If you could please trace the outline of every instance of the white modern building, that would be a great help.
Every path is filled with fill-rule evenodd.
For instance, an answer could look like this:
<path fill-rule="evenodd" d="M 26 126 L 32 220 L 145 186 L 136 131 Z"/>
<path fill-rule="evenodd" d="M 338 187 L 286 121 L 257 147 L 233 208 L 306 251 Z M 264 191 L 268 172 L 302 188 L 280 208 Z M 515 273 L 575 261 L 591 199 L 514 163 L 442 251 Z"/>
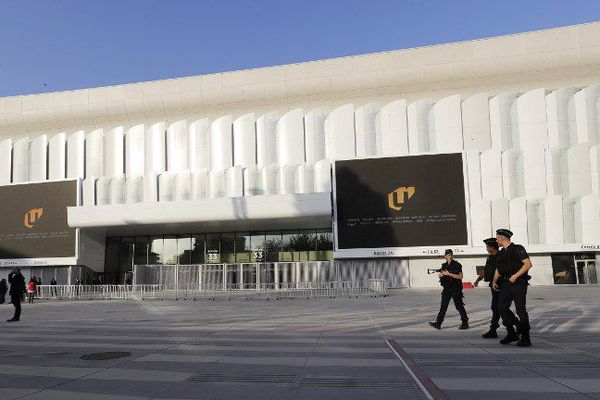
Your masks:
<path fill-rule="evenodd" d="M 256 69 L 90 89 L 0 98 L 0 186 L 51 180 L 79 179 L 81 205 L 68 208 L 68 225 L 79 230 L 78 256 L 68 260 L 40 260 L 28 266 L 41 271 L 68 265 L 82 265 L 105 276 L 105 280 L 122 280 L 134 265 L 163 265 L 228 264 L 237 269 L 257 262 L 290 265 L 289 279 L 326 279 L 320 273 L 297 272 L 312 262 L 334 262 L 335 273 L 346 279 L 385 277 L 392 286 L 436 286 L 438 281 L 425 270 L 442 262 L 439 257 L 338 258 L 334 253 L 332 235 L 331 164 L 337 160 L 430 153 L 466 152 L 471 249 L 460 258 L 468 281 L 485 262 L 483 241 L 499 227 L 509 227 L 515 234 L 514 240 L 526 246 L 533 259 L 532 284 L 595 283 L 600 272 L 600 22 L 479 40 Z"/>

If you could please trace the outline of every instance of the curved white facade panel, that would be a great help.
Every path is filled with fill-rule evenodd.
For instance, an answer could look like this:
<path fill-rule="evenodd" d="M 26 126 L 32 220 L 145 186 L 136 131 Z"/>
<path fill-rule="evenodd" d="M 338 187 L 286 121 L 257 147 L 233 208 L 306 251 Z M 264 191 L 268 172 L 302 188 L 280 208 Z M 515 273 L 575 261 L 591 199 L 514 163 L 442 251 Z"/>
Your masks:
<path fill-rule="evenodd" d="M 237 118 L 233 123 L 233 165 L 235 166 L 248 167 L 256 164 L 256 119 L 254 113 L 249 113 Z"/>
<path fill-rule="evenodd" d="M 167 143 L 166 142 L 167 150 L 167 170 L 173 174 L 176 174 L 188 168 L 188 145 L 187 140 L 188 136 L 187 129 L 187 124 L 186 120 L 180 120 L 173 123 L 168 126 L 166 135 Z"/>
<path fill-rule="evenodd" d="M 104 149 L 104 133 L 102 129 L 97 129 L 87 134 L 85 142 L 85 167 L 86 177 L 94 177 L 99 178 L 104 175 L 104 168 L 103 164 L 104 156 L 103 157 Z"/>
<path fill-rule="evenodd" d="M 574 102 L 577 137 L 577 143 L 581 143 L 598 144 L 600 136 L 599 131 L 600 127 L 598 125 L 599 121 L 598 116 L 600 112 L 598 102 L 600 95 L 600 85 L 585 87 L 573 95 Z"/>
<path fill-rule="evenodd" d="M 487 93 L 481 93 L 467 98 L 461 102 L 463 146 L 465 150 L 477 150 L 483 152 L 491 148 L 490 119 L 490 114 L 489 97 Z"/>
<path fill-rule="evenodd" d="M 133 177 L 139 177 L 144 175 L 145 171 L 145 128 L 143 124 L 138 124 L 128 129 L 125 138 L 125 173 L 128 178 Z"/>
<path fill-rule="evenodd" d="M 173 201 L 185 201 L 191 199 L 191 175 L 188 170 L 178 172 L 174 177 L 173 184 Z"/>
<path fill-rule="evenodd" d="M 305 150 L 304 131 L 304 113 L 302 109 L 294 109 L 284 114 L 278 121 L 276 125 L 276 146 L 277 162 L 279 166 L 290 165 L 296 165 L 304 163 L 305 159 L 304 148 Z"/>
<path fill-rule="evenodd" d="M 276 165 L 272 164 L 261 167 L 259 174 L 259 183 L 261 194 L 268 195 L 273 195 L 277 193 L 277 170 Z"/>
<path fill-rule="evenodd" d="M 259 116 L 256 122 L 257 146 L 256 152 L 257 154 L 257 164 L 261 166 L 272 164 L 277 162 L 276 143 L 276 125 L 279 118 L 279 113 L 275 112 L 272 112 Z"/>
<path fill-rule="evenodd" d="M 29 179 L 29 168 L 30 140 L 27 136 L 19 139 L 14 142 L 13 147 L 13 152 L 12 159 L 13 163 L 12 170 L 12 182 L 15 183 L 27 182 Z"/>
<path fill-rule="evenodd" d="M 70 135 L 67 140 L 67 178 L 78 178 L 83 179 L 85 176 L 85 132 L 81 130 Z"/>
<path fill-rule="evenodd" d="M 12 139 L 5 139 L 0 141 L 0 185 L 3 185 L 11 183 L 12 154 Z"/>
<path fill-rule="evenodd" d="M 376 154 L 383 156 L 390 156 L 405 155 L 409 153 L 408 137 L 407 114 L 407 109 L 406 100 L 400 99 L 382 106 L 376 116 L 375 122 L 376 128 Z"/>
<path fill-rule="evenodd" d="M 125 181 L 125 203 L 138 203 L 143 201 L 143 176 L 134 176 L 130 177 L 128 176 Z"/>
<path fill-rule="evenodd" d="M 324 123 L 325 135 L 326 157 L 331 160 L 351 159 L 355 157 L 355 150 L 356 146 L 355 141 L 354 104 L 345 104 L 331 111 Z"/>
<path fill-rule="evenodd" d="M 158 176 L 152 173 L 144 175 L 142 185 L 143 194 L 142 201 L 145 202 L 154 202 L 158 201 Z"/>
<path fill-rule="evenodd" d="M 192 172 L 191 179 L 191 198 L 194 200 L 203 199 L 207 198 L 208 182 L 208 169 L 198 170 Z"/>
<path fill-rule="evenodd" d="M 432 103 L 430 99 L 420 99 L 408 105 L 407 112 L 409 153 L 416 154 L 430 151 L 430 136 L 429 138 L 430 126 L 429 113 L 432 107 Z"/>
<path fill-rule="evenodd" d="M 369 157 L 373 157 L 378 155 L 378 151 L 376 129 L 376 117 L 380 109 L 379 105 L 375 104 L 368 104 L 356 109 L 354 114 L 355 128 L 356 152 L 356 157 L 362 158 Z"/>
<path fill-rule="evenodd" d="M 295 193 L 310 193 L 314 192 L 314 170 L 310 165 L 306 164 L 302 164 L 297 167 L 295 171 L 295 178 L 294 176 L 295 184 Z"/>
<path fill-rule="evenodd" d="M 33 139 L 30 144 L 29 171 L 29 181 L 42 181 L 47 179 L 47 164 L 48 144 L 47 135 L 42 135 Z"/>
<path fill-rule="evenodd" d="M 243 177 L 243 168 L 240 166 L 235 166 L 228 169 L 225 176 L 226 184 L 225 197 L 240 197 L 244 196 Z"/>
<path fill-rule="evenodd" d="M 566 148 L 577 143 L 577 135 L 575 119 L 575 106 L 573 97 L 576 92 L 576 88 L 564 88 L 551 92 L 546 95 L 546 114 L 548 138 L 548 148 L 553 150 Z"/>
<path fill-rule="evenodd" d="M 111 129 L 105 134 L 104 141 L 104 172 L 103 176 L 110 178 L 121 176 L 124 172 L 124 128 L 120 126 Z"/>
<path fill-rule="evenodd" d="M 325 158 L 325 135 L 324 124 L 328 114 L 328 108 L 322 107 L 308 111 L 304 117 L 305 152 L 306 154 L 306 162 L 310 163 L 314 163 Z"/>
<path fill-rule="evenodd" d="M 453 95 L 442 99 L 435 103 L 431 111 L 433 115 L 433 122 L 429 127 L 430 131 L 429 135 L 430 139 L 430 151 L 445 152 L 463 151 L 463 145 L 462 119 L 461 110 L 461 101 L 459 95 Z"/>
<path fill-rule="evenodd" d="M 65 179 L 66 175 L 66 163 L 67 159 L 66 150 L 66 135 L 64 132 L 55 135 L 51 137 L 48 143 L 48 179 L 53 180 Z"/>
<path fill-rule="evenodd" d="M 489 100 L 490 114 L 490 133 L 492 145 L 492 148 L 502 151 L 513 148 L 513 144 L 511 128 L 511 116 L 510 111 L 514 102 L 515 102 L 518 97 L 516 93 L 506 93 L 494 96 Z"/>
<path fill-rule="evenodd" d="M 160 174 L 166 170 L 166 159 L 165 136 L 165 122 L 158 122 L 153 124 L 146 130 L 145 137 L 145 174 Z"/>
<path fill-rule="evenodd" d="M 173 175 L 169 172 L 162 172 L 158 177 L 158 197 L 159 201 L 173 201 Z"/>
<path fill-rule="evenodd" d="M 516 121 L 518 125 L 516 132 L 513 124 L 513 130 L 518 137 L 518 146 L 520 149 L 539 148 L 548 148 L 548 132 L 546 122 L 546 104 L 545 99 L 546 93 L 544 88 L 539 88 L 525 93 L 519 96 L 516 101 L 516 112 L 517 110 Z M 515 138 L 514 132 L 512 137 Z"/>
<path fill-rule="evenodd" d="M 244 196 L 254 196 L 263 194 L 262 189 L 260 185 L 260 172 L 259 167 L 255 166 L 250 166 L 252 167 L 244 168 L 243 172 Z"/>
<path fill-rule="evenodd" d="M 210 148 L 210 169 L 213 171 L 218 171 L 230 168 L 233 164 L 233 149 L 232 126 L 232 118 L 230 114 L 219 118 L 212 123 L 210 127 L 210 134 L 209 138 Z"/>
<path fill-rule="evenodd" d="M 188 128 L 188 160 L 189 168 L 192 172 L 197 171 L 201 171 L 209 168 L 209 128 L 208 119 L 205 118 L 198 120 L 191 123 Z"/>

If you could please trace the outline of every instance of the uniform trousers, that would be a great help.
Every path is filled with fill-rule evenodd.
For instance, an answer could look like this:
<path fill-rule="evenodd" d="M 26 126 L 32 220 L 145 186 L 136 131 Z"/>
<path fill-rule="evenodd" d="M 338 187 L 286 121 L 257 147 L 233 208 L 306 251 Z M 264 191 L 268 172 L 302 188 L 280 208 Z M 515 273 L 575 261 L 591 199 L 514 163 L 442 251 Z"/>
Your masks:
<path fill-rule="evenodd" d="M 493 330 L 499 328 L 499 322 L 501 317 L 500 314 L 499 303 L 500 291 L 497 291 L 491 288 L 492 300 L 491 305 L 492 317 L 490 325 Z M 511 315 L 511 319 L 518 320 L 514 314 L 509 307 L 508 311 Z M 500 280 L 499 282 L 500 286 L 501 284 Z"/>
<path fill-rule="evenodd" d="M 500 290 L 498 301 L 498 305 L 503 324 L 507 329 L 515 325 L 519 326 L 523 334 L 528 334 L 530 329 L 529 318 L 526 308 L 526 299 L 528 283 L 526 279 L 519 278 L 515 283 L 511 283 L 507 278 L 502 278 L 503 280 Z M 514 300 L 518 321 L 517 319 L 510 309 L 510 306 Z"/>
<path fill-rule="evenodd" d="M 445 317 L 450 300 L 452 299 L 456 308 L 460 315 L 462 323 L 468 323 L 468 317 L 464 305 L 463 298 L 463 294 L 462 287 L 444 287 L 441 296 L 441 303 L 439 312 L 437 318 L 437 322 L 441 324 Z"/>

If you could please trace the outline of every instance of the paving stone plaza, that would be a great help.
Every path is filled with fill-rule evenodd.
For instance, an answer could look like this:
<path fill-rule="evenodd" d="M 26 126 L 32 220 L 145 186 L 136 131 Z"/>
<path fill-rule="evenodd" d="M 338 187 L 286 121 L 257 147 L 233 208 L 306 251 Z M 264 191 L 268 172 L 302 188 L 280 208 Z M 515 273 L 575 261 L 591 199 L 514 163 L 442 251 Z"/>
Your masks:
<path fill-rule="evenodd" d="M 530 287 L 529 301 L 533 347 L 502 346 L 497 341 L 480 338 L 489 323 L 489 289 L 482 287 L 464 292 L 472 329 L 458 332 L 459 318 L 451 306 L 442 331 L 432 330 L 426 323 L 435 317 L 439 303 L 439 289 L 406 289 L 393 291 L 388 298 L 332 299 L 269 301 L 144 301 L 50 302 L 24 305 L 21 323 L 3 324 L 0 351 L 0 399 L 86 400 L 149 399 L 366 399 L 600 399 L 600 319 L 599 287 Z M 85 360 L 82 356 L 107 352 L 123 357 L 105 360 Z M 0 309 L 6 318 L 12 316 L 12 306 L 5 304 Z"/>

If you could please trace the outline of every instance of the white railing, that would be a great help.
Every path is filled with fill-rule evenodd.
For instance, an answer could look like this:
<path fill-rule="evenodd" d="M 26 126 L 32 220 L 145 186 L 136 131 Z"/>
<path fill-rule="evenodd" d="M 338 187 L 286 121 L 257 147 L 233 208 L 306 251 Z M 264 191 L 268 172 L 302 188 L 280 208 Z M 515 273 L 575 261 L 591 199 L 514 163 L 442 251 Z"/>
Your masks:
<path fill-rule="evenodd" d="M 44 300 L 111 300 L 115 299 L 124 300 L 132 299 L 139 300 L 163 300 L 172 299 L 176 300 L 217 299 L 242 299 L 246 300 L 261 299 L 299 299 L 347 297 L 358 297 L 362 296 L 377 297 L 387 296 L 387 282 L 383 280 L 368 280 L 362 281 L 306 282 L 282 283 L 253 283 L 237 284 L 215 283 L 200 283 L 169 285 L 148 284 L 134 285 L 42 285 L 38 286 L 37 297 Z"/>

